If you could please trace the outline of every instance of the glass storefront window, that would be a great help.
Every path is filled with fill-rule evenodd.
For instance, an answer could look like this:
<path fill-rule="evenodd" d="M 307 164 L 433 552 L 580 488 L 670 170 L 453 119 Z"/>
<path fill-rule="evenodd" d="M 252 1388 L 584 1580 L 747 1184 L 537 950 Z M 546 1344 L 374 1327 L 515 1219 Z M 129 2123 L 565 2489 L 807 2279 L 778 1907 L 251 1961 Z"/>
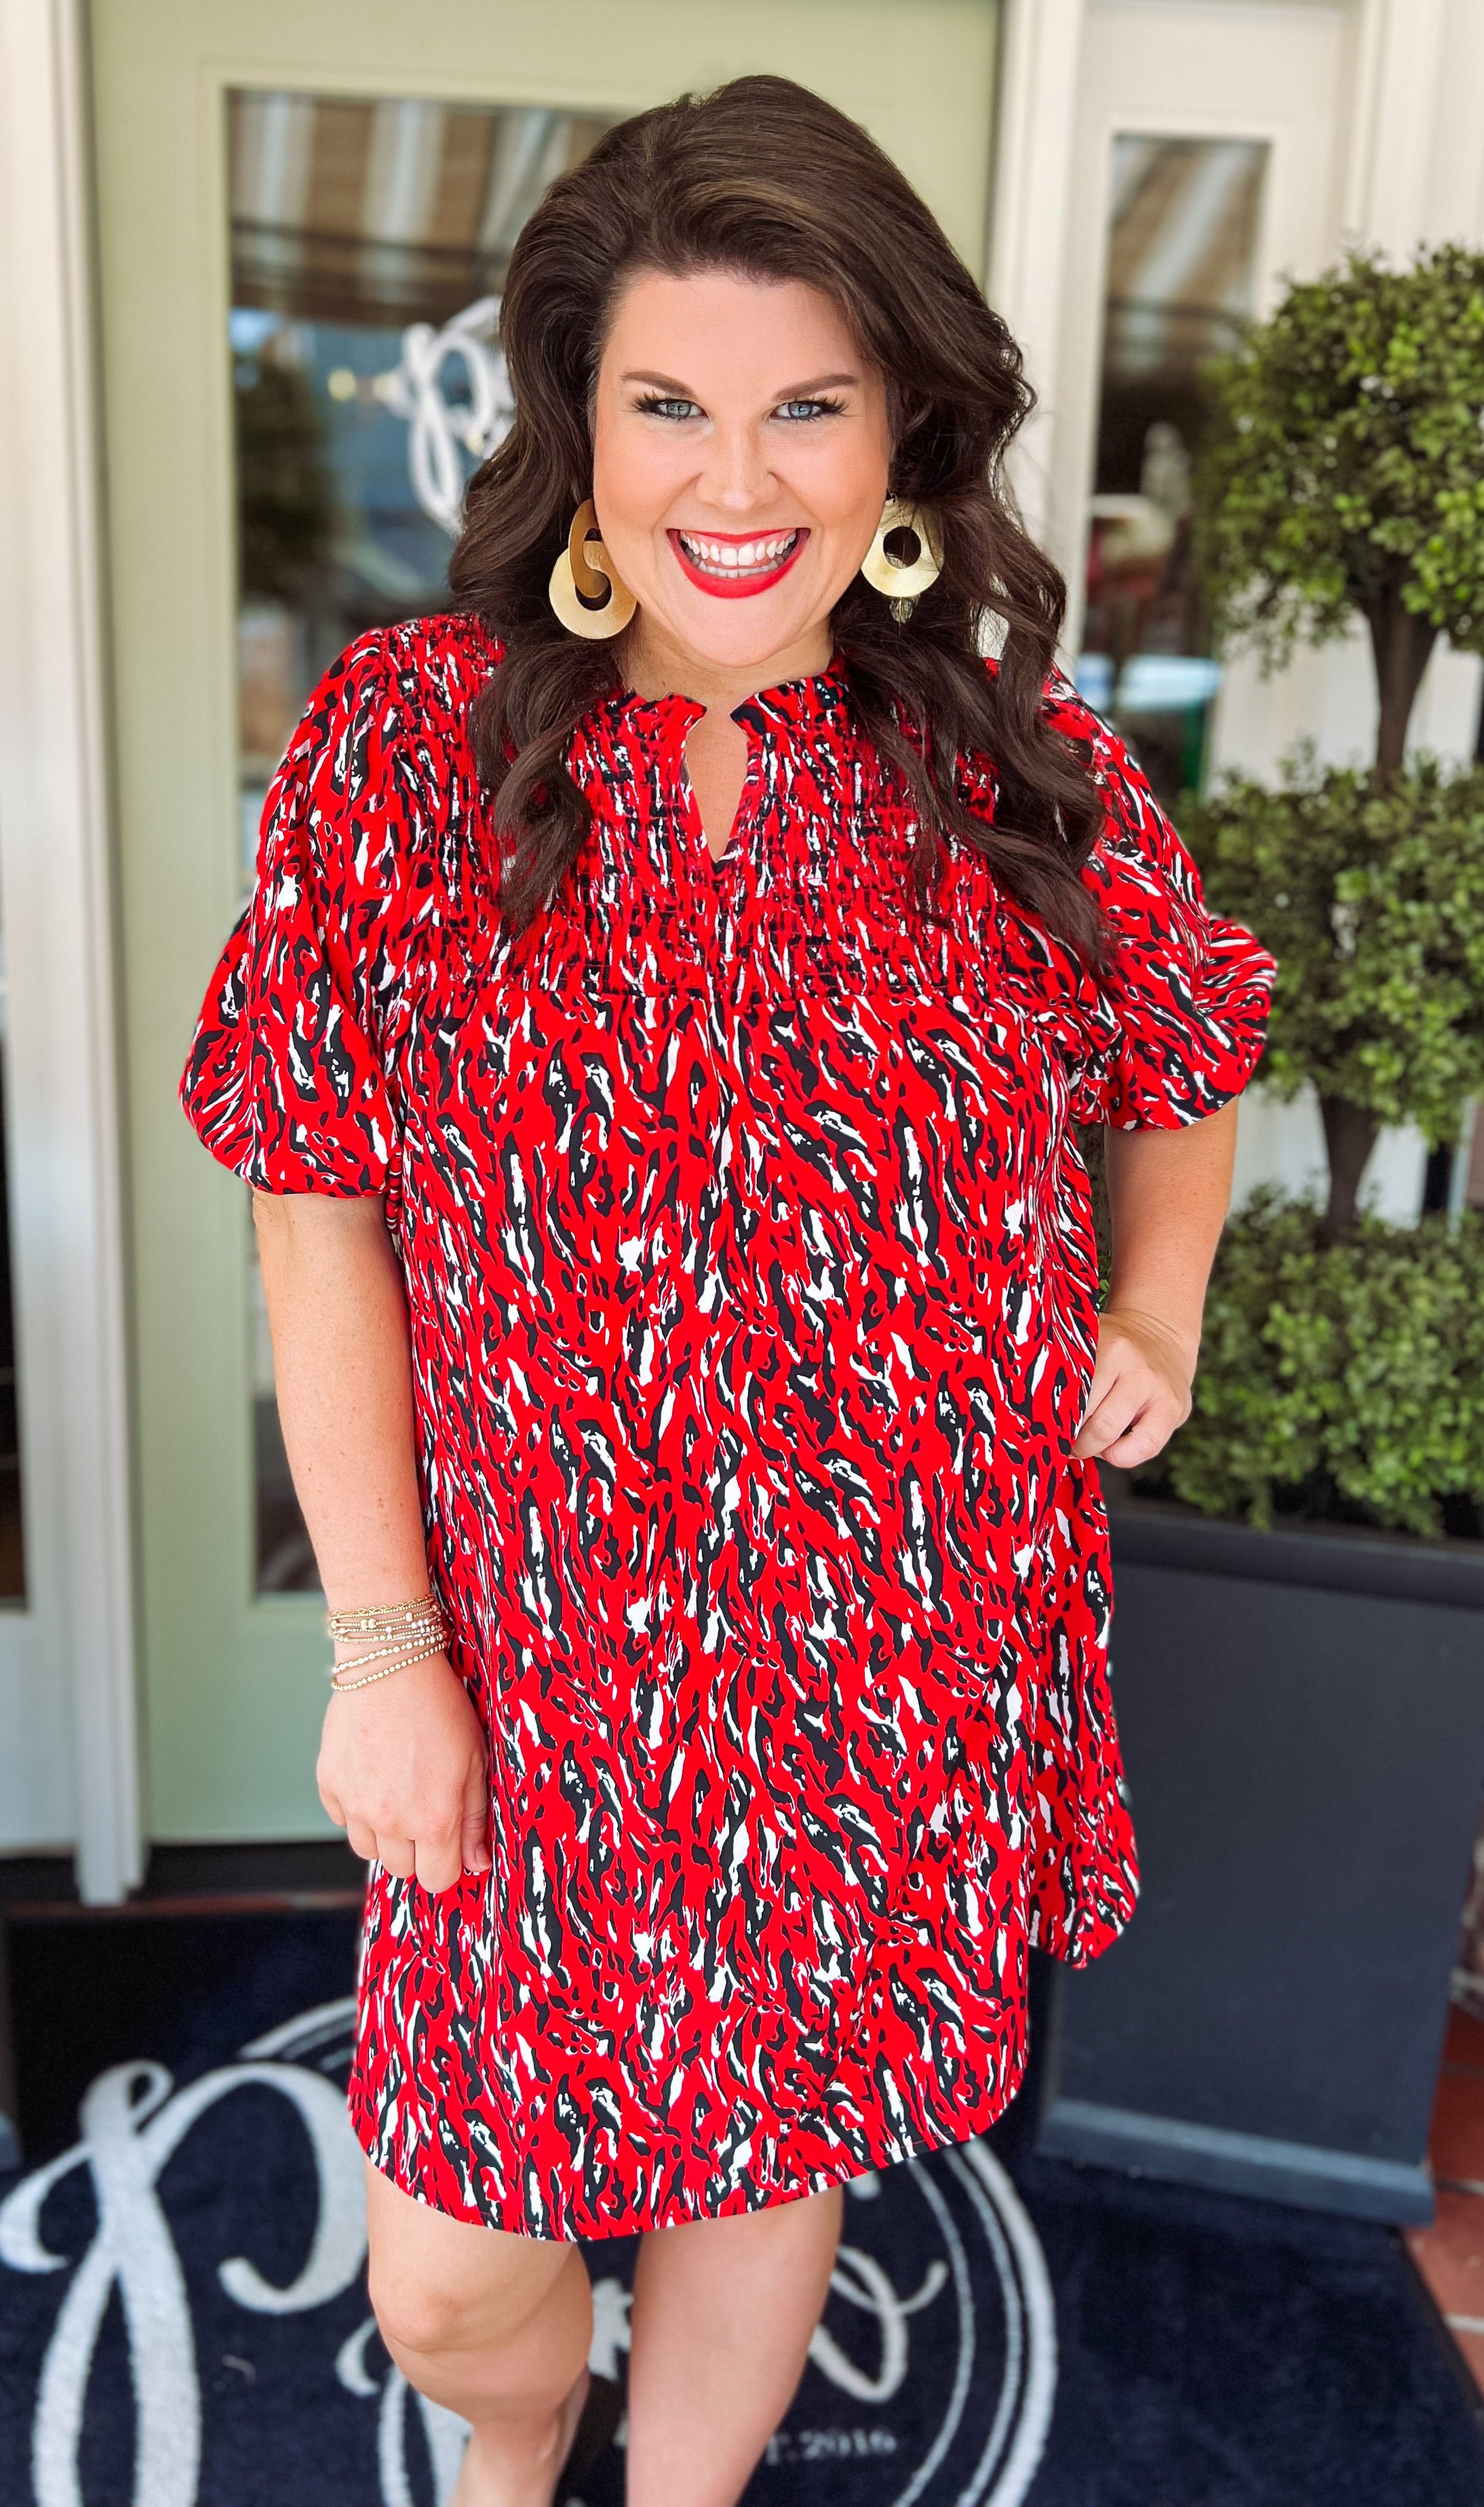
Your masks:
<path fill-rule="evenodd" d="M 447 565 L 466 477 L 509 423 L 510 404 L 497 344 L 498 300 L 513 240 L 546 185 L 588 153 L 605 123 L 560 111 L 236 90 L 229 98 L 232 289 L 230 342 L 235 386 L 238 539 L 238 684 L 241 855 L 244 883 L 250 880 L 264 797 L 293 727 L 319 673 L 358 633 L 444 605 Z M 252 1316 L 258 1590 L 313 1590 L 316 1578 L 279 1438 L 261 1284 L 254 1269 Z"/>
<path fill-rule="evenodd" d="M 1095 482 L 1090 513 L 1084 631 L 1076 676 L 1081 693 L 1128 736 L 1166 805 L 1200 783 L 1210 711 L 1221 673 L 1212 654 L 1211 626 L 1191 563 L 1191 470 L 1205 419 L 1204 367 L 1235 342 L 1249 309 L 1267 147 L 1261 142 L 1121 135 L 1113 142 L 1108 254 Z"/>

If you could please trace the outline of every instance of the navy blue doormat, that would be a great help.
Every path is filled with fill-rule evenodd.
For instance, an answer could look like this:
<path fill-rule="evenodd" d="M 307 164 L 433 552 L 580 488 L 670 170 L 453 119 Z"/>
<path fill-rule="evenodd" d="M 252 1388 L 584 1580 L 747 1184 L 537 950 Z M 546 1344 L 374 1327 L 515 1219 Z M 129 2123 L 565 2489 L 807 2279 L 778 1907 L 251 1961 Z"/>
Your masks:
<path fill-rule="evenodd" d="M 361 2163 L 343 2113 L 356 1914 L 340 1908 L 289 1913 L 149 1913 L 12 1922 L 8 1930 L 27 2171 L 0 2179 L 0 2499 L 6 2507 L 445 2507 L 457 2470 L 461 2428 L 407 2392 L 380 2345 L 364 2295 Z M 797 2404 L 747 2494 L 752 2507 L 1474 2507 L 1484 2496 L 1484 2449 L 1464 2388 L 1394 2240 L 1385 2230 L 1129 2180 L 1032 2158 L 1025 2101 L 988 2140 L 852 2188 L 836 2287 Z M 595 2365 L 623 2376 L 631 2249 L 592 2247 L 597 2324 Z M 621 2507 L 622 2462 L 615 2451 L 588 2481 L 587 2507 Z"/>

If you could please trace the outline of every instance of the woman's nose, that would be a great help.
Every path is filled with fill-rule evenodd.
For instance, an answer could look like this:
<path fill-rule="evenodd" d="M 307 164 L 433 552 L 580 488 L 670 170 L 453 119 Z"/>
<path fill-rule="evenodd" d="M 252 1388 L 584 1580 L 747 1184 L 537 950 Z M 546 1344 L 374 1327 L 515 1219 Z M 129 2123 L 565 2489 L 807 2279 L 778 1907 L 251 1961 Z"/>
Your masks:
<path fill-rule="evenodd" d="M 772 495 L 772 476 L 766 452 L 754 428 L 739 427 L 732 430 L 717 430 L 708 443 L 707 455 L 698 486 L 704 498 L 720 510 L 743 516 L 755 510 Z"/>

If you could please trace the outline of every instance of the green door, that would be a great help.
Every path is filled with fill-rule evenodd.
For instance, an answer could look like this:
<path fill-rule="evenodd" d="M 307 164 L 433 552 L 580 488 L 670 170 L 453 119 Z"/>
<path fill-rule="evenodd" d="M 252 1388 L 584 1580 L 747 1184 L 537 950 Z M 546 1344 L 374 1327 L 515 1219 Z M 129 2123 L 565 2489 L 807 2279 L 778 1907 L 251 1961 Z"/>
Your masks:
<path fill-rule="evenodd" d="M 445 0 L 423 11 L 368 0 L 94 0 L 91 9 L 130 1137 L 137 1477 L 151 1834 L 159 1840 L 299 1837 L 326 1831 L 311 1773 L 324 1692 L 319 1597 L 279 1446 L 245 1188 L 213 1165 L 177 1111 L 175 1091 L 200 995 L 248 880 L 262 796 L 310 683 L 362 628 L 440 606 L 450 521 L 474 444 L 499 424 L 502 380 L 483 301 L 498 294 L 513 234 L 547 181 L 582 155 L 609 119 L 747 70 L 785 70 L 864 120 L 920 187 L 973 268 L 985 263 L 997 0 Z"/>

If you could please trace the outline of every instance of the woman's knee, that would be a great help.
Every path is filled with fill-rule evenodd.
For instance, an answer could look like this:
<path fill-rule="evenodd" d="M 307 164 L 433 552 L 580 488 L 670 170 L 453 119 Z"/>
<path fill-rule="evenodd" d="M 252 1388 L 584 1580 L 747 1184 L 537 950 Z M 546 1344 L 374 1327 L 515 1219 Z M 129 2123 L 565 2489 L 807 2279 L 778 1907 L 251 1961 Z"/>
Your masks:
<path fill-rule="evenodd" d="M 452 2291 L 433 2280 L 416 2278 L 405 2269 L 373 2260 L 369 2277 L 371 2302 L 382 2339 L 394 2355 L 409 2353 L 430 2356 L 468 2346 L 476 2340 L 479 2309 L 466 2293 Z"/>
<path fill-rule="evenodd" d="M 373 2250 L 369 2276 L 372 2307 L 388 2348 L 429 2356 L 473 2347 L 493 2351 L 517 2340 L 549 2298 L 557 2272 L 543 2257 L 535 2270 L 531 2254 L 513 2259 L 494 2247 L 495 2233 L 489 2233 L 492 2249 L 481 2273 L 445 2274 L 428 2259 L 416 2261 Z"/>
<path fill-rule="evenodd" d="M 390 2349 L 428 2355 L 473 2346 L 496 2348 L 515 2340 L 547 2300 L 573 2252 L 571 2248 L 500 2233 L 431 2211 L 381 2179 L 372 2187 L 368 2207 L 370 2296 L 380 2329 Z"/>

